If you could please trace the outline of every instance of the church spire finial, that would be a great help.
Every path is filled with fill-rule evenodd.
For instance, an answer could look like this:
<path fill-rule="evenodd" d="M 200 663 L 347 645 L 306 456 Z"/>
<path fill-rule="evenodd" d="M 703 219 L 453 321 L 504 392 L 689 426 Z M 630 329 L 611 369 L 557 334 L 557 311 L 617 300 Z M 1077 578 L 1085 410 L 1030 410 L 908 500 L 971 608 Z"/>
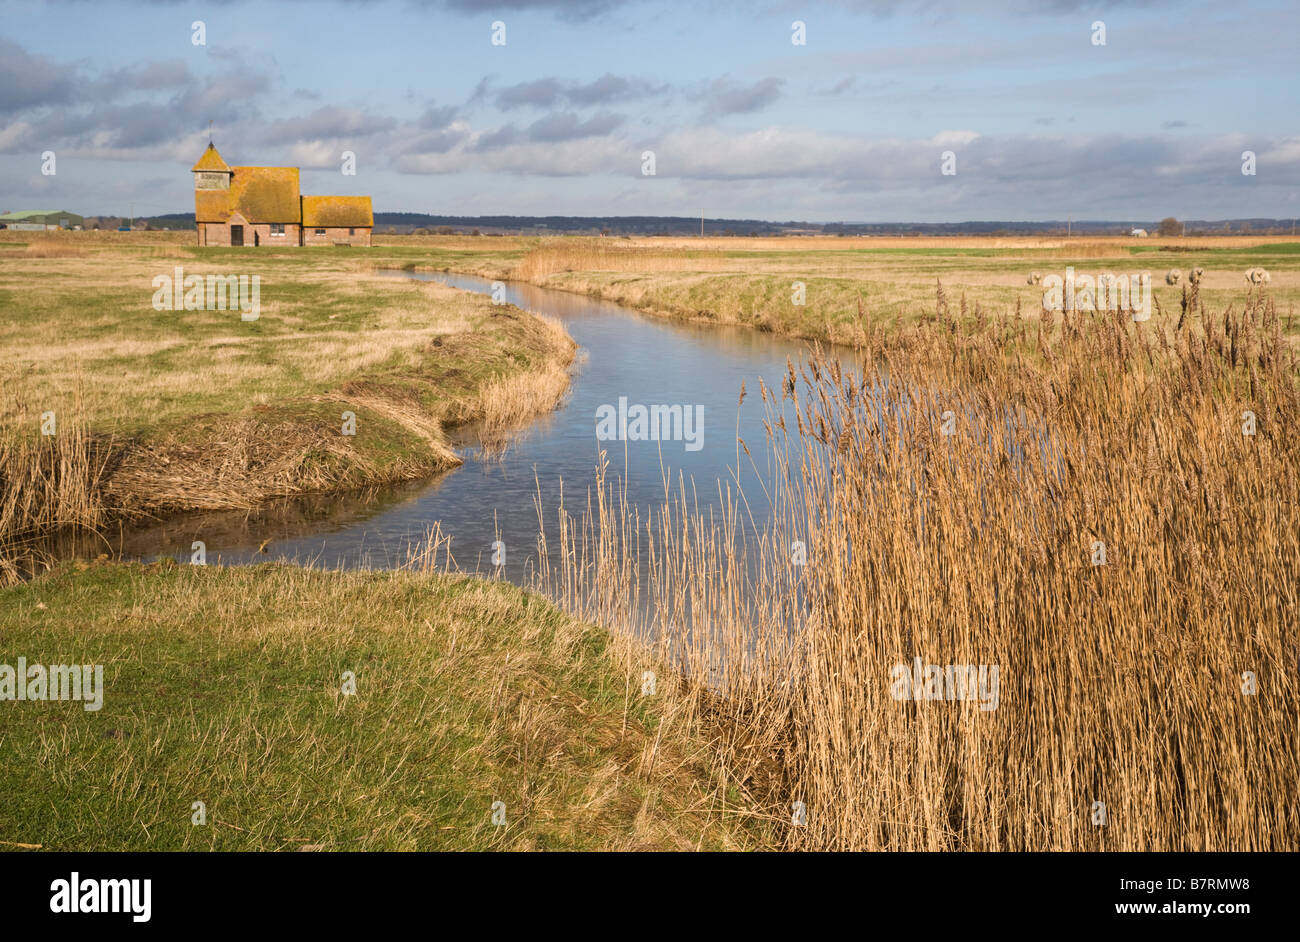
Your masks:
<path fill-rule="evenodd" d="M 213 127 L 213 122 L 211 119 L 209 122 L 209 146 L 210 148 L 214 147 L 212 127 Z"/>

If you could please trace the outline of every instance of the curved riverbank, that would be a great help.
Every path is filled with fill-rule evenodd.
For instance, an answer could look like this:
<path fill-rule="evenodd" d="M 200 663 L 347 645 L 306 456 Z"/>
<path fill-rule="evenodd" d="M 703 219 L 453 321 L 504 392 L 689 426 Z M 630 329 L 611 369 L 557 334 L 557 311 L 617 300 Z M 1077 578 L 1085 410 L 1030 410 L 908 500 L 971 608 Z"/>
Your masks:
<path fill-rule="evenodd" d="M 151 304 L 150 273 L 173 270 L 173 260 L 199 274 L 219 267 L 221 259 L 194 261 L 192 253 L 160 262 L 157 250 L 125 247 L 81 257 L 26 256 L 3 269 L 0 290 L 34 292 L 36 284 L 56 285 L 0 329 L 0 342 L 16 353 L 6 369 L 0 416 L 0 546 L 0 573 L 12 578 L 38 558 L 40 544 L 59 531 L 88 531 L 196 510 L 248 510 L 279 498 L 351 491 L 420 478 L 461 463 L 446 433 L 473 422 L 481 435 L 499 437 L 561 402 L 577 347 L 557 322 L 444 287 L 347 273 L 350 261 L 303 254 L 239 259 L 262 279 L 262 311 L 252 322 L 226 310 L 158 311 Z"/>

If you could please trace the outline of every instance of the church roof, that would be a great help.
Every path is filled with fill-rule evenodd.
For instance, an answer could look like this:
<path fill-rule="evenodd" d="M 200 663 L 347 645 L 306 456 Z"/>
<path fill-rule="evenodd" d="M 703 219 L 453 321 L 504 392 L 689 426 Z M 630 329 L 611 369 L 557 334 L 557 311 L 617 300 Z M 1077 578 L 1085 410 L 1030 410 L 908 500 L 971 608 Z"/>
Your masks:
<path fill-rule="evenodd" d="M 302 208 L 302 224 L 305 228 L 316 227 L 373 227 L 373 217 L 371 196 L 302 196 L 301 200 Z"/>
<path fill-rule="evenodd" d="M 225 162 L 211 142 L 208 147 L 192 169 L 192 171 L 227 171 L 231 169 Z"/>
<path fill-rule="evenodd" d="M 298 167 L 234 167 L 229 188 L 222 190 L 195 190 L 196 222 L 224 223 L 237 211 L 249 224 L 270 223 L 299 223 L 301 216 Z M 213 147 L 201 158 L 198 167 L 209 154 L 216 154 Z"/>

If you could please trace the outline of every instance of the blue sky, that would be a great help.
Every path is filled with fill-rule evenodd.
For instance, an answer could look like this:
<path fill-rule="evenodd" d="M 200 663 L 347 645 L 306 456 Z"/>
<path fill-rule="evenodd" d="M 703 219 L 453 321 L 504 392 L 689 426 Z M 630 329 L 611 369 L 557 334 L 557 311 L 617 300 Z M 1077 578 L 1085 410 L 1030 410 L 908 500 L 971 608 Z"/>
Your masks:
<path fill-rule="evenodd" d="M 1072 0 L 644 3 L 615 0 L 508 0 L 504 2 L 292 2 L 11 3 L 0 1 L 0 209 L 61 208 L 86 214 L 179 212 L 193 209 L 189 169 L 206 144 L 208 121 L 228 162 L 301 166 L 304 193 L 371 193 L 376 210 L 452 214 L 693 215 L 826 221 L 939 221 L 1073 218 L 1131 220 L 1300 215 L 1300 71 L 1295 50 L 1300 5 L 1292 3 L 1085 3 Z M 1243 150 L 1257 153 L 1257 175 L 1241 175 Z M 339 172 L 346 150 L 356 153 L 357 176 Z M 795 20 L 806 23 L 807 45 L 790 43 Z M 656 176 L 641 174 L 644 150 L 655 151 Z M 940 174 L 941 154 L 956 154 L 956 175 Z M 56 153 L 57 174 L 41 174 L 43 152 Z M 206 24 L 206 46 L 192 45 L 193 21 Z M 505 46 L 491 44 L 493 21 L 505 22 Z M 1095 21 L 1105 22 L 1106 46 L 1092 44 Z"/>

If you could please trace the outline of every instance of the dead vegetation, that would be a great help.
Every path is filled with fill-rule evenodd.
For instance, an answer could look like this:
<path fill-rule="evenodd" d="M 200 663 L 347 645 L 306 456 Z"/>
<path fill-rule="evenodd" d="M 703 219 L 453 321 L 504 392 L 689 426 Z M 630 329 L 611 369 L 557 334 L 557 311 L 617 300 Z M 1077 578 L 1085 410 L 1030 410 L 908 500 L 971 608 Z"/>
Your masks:
<path fill-rule="evenodd" d="M 484 388 L 479 399 L 482 409 L 480 424 L 480 441 L 489 449 L 499 451 L 512 435 L 520 430 L 535 417 L 555 410 L 567 394 L 570 384 L 569 370 L 576 354 L 576 347 L 569 338 L 562 324 L 554 318 L 537 316 L 547 331 L 552 349 L 556 351 L 556 359 L 541 369 L 519 372 L 492 382 Z"/>
<path fill-rule="evenodd" d="M 35 561 L 46 562 L 39 547 L 43 536 L 62 530 L 98 530 L 107 520 L 100 492 L 112 453 L 111 444 L 92 438 L 84 424 L 74 424 L 54 434 L 14 434 L 14 430 L 0 426 L 0 586 L 21 578 Z"/>
<path fill-rule="evenodd" d="M 770 441 L 737 445 L 766 476 L 776 511 L 771 525 L 754 526 L 743 495 L 725 491 L 721 515 L 700 516 L 687 486 L 675 482 L 649 520 L 628 504 L 605 472 L 590 505 L 541 522 L 560 529 L 561 551 L 544 567 L 538 584 L 568 610 L 619 631 L 629 672 L 671 664 L 681 682 L 662 687 L 715 736 L 721 793 L 738 796 L 731 810 L 777 824 L 784 848 L 857 850 L 1294 850 L 1300 842 L 1300 813 L 1295 802 L 1300 695 L 1292 669 L 1300 656 L 1296 625 L 1300 576 L 1300 395 L 1296 359 L 1271 300 L 1253 293 L 1242 306 L 1200 316 L 1195 307 L 1170 331 L 1113 314 L 1070 314 L 1062 318 L 956 319 L 941 306 L 922 324 L 869 339 L 857 368 L 847 358 L 818 355 L 790 369 L 780 388 L 759 390 Z M 969 701 L 895 699 L 891 670 L 919 658 L 926 665 L 991 665 L 1000 669 L 1000 703 L 991 711 Z M 796 801 L 806 807 L 806 824 L 791 823 Z"/>

